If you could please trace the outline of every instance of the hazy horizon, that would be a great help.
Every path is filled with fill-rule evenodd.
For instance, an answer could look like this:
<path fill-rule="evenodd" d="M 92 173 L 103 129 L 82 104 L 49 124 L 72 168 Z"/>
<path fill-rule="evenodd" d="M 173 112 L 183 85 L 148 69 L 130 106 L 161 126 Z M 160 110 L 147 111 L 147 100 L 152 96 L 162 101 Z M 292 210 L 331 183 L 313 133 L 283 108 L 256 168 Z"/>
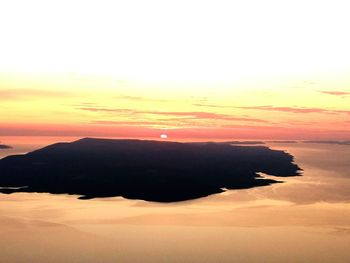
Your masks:
<path fill-rule="evenodd" d="M 165 262 L 180 263 L 330 262 L 339 263 L 348 262 L 350 237 L 350 55 L 349 16 L 350 2 L 341 0 L 179 0 L 175 1 L 153 0 L 11 0 L 0 3 L 0 259 L 3 263 L 46 262 L 59 263 L 134 262 L 157 263 Z"/>

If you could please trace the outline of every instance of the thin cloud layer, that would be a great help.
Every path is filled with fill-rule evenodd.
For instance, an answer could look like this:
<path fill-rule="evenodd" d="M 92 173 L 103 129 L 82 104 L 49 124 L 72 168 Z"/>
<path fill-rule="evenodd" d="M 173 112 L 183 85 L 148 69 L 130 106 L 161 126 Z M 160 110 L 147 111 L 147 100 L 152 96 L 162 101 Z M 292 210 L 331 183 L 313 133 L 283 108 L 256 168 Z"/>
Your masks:
<path fill-rule="evenodd" d="M 318 91 L 321 93 L 331 95 L 345 97 L 350 95 L 350 92 L 342 91 Z"/>
<path fill-rule="evenodd" d="M 128 109 L 103 108 L 94 107 L 81 107 L 77 109 L 86 111 L 99 112 L 126 113 L 132 115 L 148 114 L 155 115 L 159 115 L 173 117 L 185 118 L 189 120 L 206 120 L 210 119 L 230 121 L 256 122 L 263 123 L 268 123 L 268 121 L 262 119 L 245 117 L 238 117 L 226 114 L 221 114 L 209 112 L 200 112 L 202 111 L 196 112 L 197 111 L 191 112 L 165 111 L 144 111 Z"/>
<path fill-rule="evenodd" d="M 0 89 L 0 99 L 1 101 L 14 100 L 20 100 L 32 98 L 63 98 L 75 96 L 73 92 L 64 91 L 40 89 Z"/>
<path fill-rule="evenodd" d="M 350 110 L 337 110 L 321 108 L 296 107 L 281 107 L 268 105 L 258 106 L 244 106 L 236 107 L 238 106 L 219 105 L 211 104 L 199 103 L 195 103 L 197 104 L 193 104 L 193 106 L 203 107 L 214 108 L 234 108 L 246 110 L 254 110 L 275 111 L 283 112 L 296 113 L 313 113 L 334 114 L 350 114 Z"/>
<path fill-rule="evenodd" d="M 154 102 L 166 102 L 169 100 L 163 99 L 157 99 L 145 97 L 137 96 L 130 96 L 124 95 L 122 96 L 118 96 L 113 98 L 120 100 L 118 99 L 123 100 L 137 101 Z"/>
<path fill-rule="evenodd" d="M 242 107 L 237 107 L 235 108 L 250 110 L 255 110 L 274 111 L 284 112 L 297 113 L 301 113 L 305 114 L 310 113 L 314 113 L 333 114 L 350 114 L 350 111 L 346 110 L 337 110 L 329 109 L 317 108 L 297 107 L 285 107 L 265 106 L 246 106 Z"/>
<path fill-rule="evenodd" d="M 314 143 L 329 144 L 345 145 L 350 145 L 350 140 L 341 141 L 335 140 L 314 140 L 310 141 L 305 141 L 305 143 Z"/>

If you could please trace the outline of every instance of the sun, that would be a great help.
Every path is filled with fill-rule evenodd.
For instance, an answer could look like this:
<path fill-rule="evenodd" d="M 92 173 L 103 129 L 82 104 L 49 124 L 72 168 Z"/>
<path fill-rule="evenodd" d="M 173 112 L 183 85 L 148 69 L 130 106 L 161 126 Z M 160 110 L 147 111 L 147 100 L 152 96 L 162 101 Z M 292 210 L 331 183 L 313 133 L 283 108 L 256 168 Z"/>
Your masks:
<path fill-rule="evenodd" d="M 168 137 L 168 135 L 166 134 L 161 134 L 160 137 L 162 139 L 167 139 Z"/>

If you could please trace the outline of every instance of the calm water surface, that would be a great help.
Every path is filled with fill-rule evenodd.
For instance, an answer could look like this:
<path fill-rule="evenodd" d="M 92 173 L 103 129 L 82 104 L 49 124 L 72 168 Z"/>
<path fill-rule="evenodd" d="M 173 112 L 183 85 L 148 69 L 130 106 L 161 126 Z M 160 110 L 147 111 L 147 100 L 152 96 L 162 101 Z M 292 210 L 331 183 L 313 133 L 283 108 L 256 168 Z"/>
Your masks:
<path fill-rule="evenodd" d="M 235 190 L 195 200 L 170 204 L 163 204 L 117 198 L 78 200 L 76 196 L 20 193 L 9 195 L 0 194 L 0 262 L 169 262 L 341 262 L 350 262 L 350 145 L 311 144 L 300 143 L 268 143 L 269 147 L 286 151 L 295 156 L 295 161 L 304 171 L 302 177 L 283 178 L 284 183 L 244 190 Z M 0 158 L 9 155 L 27 152 L 57 141 L 70 141 L 77 138 L 23 137 L 1 137 L 2 143 L 12 145 L 14 149 L 0 150 Z"/>

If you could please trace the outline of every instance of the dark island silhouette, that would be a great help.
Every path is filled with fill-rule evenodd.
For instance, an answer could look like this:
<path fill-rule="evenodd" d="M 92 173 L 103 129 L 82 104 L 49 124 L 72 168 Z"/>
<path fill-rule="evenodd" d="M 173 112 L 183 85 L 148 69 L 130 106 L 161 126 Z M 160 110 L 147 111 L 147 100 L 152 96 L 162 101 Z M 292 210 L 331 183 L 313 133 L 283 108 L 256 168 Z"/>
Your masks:
<path fill-rule="evenodd" d="M 239 189 L 269 185 L 280 181 L 264 178 L 257 173 L 263 173 L 275 176 L 295 176 L 300 175 L 300 169 L 293 161 L 293 156 L 283 151 L 272 150 L 263 146 L 236 146 L 220 143 L 186 143 L 140 140 L 120 140 L 85 138 L 71 143 L 57 143 L 23 155 L 8 156 L 0 160 L 0 192 L 9 194 L 16 192 L 43 192 L 55 194 L 73 194 L 80 195 L 80 199 L 121 196 L 130 199 L 140 199 L 148 201 L 167 202 L 181 201 L 203 197 L 230 189 Z"/>
<path fill-rule="evenodd" d="M 12 147 L 8 145 L 0 144 L 0 149 L 11 149 Z"/>

